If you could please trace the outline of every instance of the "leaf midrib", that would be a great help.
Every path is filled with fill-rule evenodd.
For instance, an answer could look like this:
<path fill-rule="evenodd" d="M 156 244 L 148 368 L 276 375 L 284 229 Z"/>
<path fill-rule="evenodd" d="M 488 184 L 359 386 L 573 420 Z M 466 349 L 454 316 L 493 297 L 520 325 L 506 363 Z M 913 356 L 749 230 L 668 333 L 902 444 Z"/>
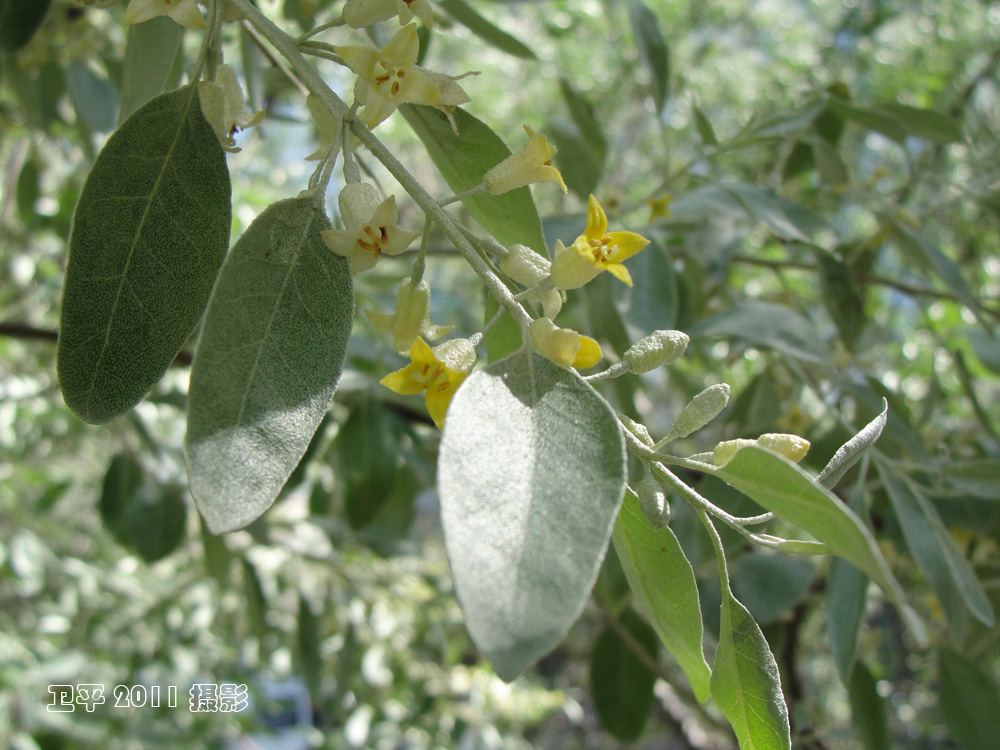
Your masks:
<path fill-rule="evenodd" d="M 87 411 L 90 412 L 96 384 L 103 360 L 110 344 L 111 332 L 118 309 L 119 302 L 128 277 L 129 271 L 139 240 L 143 233 L 149 211 L 178 142 L 188 120 L 192 102 L 197 95 L 195 88 L 191 84 L 189 96 L 183 110 L 183 115 L 179 120 L 179 125 L 163 159 L 161 167 L 154 184 L 147 197 L 145 206 L 131 245 L 116 293 L 105 331 L 100 353 L 94 366 L 92 379 L 87 391 Z"/>

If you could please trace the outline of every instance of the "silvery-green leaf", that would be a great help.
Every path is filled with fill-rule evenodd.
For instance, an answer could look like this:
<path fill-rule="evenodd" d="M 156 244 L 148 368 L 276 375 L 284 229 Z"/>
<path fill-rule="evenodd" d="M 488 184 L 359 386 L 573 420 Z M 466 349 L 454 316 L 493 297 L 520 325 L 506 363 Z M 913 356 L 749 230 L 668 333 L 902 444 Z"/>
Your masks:
<path fill-rule="evenodd" d="M 840 447 L 821 472 L 816 478 L 817 482 L 828 488 L 833 488 L 847 472 L 879 438 L 887 422 L 888 402 L 883 398 L 883 409 L 881 413 L 846 443 Z"/>
<path fill-rule="evenodd" d="M 87 178 L 74 215 L 63 294 L 58 353 L 58 377 L 66 403 L 87 422 L 103 423 L 122 415 L 140 401 L 165 372 L 198 323 L 228 246 L 231 224 L 230 183 L 224 150 L 200 109 L 196 88 L 190 86 L 159 96 L 134 113 L 107 141 Z"/>
<path fill-rule="evenodd" d="M 249 227 L 228 255 L 209 303 L 193 365 L 188 403 L 188 423 L 185 447 L 190 486 L 197 506 L 214 534 L 240 528 L 257 518 L 270 506 L 306 450 L 331 401 L 340 376 L 353 318 L 353 293 L 348 261 L 328 251 L 318 233 L 331 227 L 317 195 L 305 194 L 270 205 Z"/>
<path fill-rule="evenodd" d="M 164 90 L 180 50 L 184 29 L 170 17 L 162 16 L 129 26 L 124 59 L 119 120 L 124 121 L 131 113 Z"/>
<path fill-rule="evenodd" d="M 470 635 L 503 679 L 510 681 L 557 645 L 582 611 L 598 574 L 625 489 L 625 446 L 616 418 L 607 403 L 573 371 L 563 369 L 530 350 L 523 349 L 471 375 L 456 393 L 447 415 L 439 454 L 438 481 L 446 545 L 456 588 Z"/>

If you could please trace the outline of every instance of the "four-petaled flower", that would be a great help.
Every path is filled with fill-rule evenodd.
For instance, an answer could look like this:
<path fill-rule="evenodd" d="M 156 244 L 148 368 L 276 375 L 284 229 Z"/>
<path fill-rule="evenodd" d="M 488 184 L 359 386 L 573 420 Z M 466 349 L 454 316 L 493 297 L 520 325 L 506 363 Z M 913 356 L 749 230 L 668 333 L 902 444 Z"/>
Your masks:
<path fill-rule="evenodd" d="M 587 223 L 584 234 L 579 236 L 570 247 L 566 247 L 558 240 L 551 268 L 551 276 L 556 286 L 562 289 L 574 289 L 583 286 L 603 271 L 607 271 L 626 284 L 632 285 L 631 275 L 621 263 L 641 250 L 650 242 L 646 238 L 629 231 L 607 232 L 607 216 L 592 194 L 589 199 Z"/>
<path fill-rule="evenodd" d="M 410 347 L 411 364 L 382 378 L 380 383 L 397 393 L 407 395 L 426 391 L 425 398 L 428 412 L 437 427 L 443 429 L 445 417 L 451 399 L 476 362 L 475 350 L 468 339 L 454 339 L 432 348 L 419 336 Z"/>
<path fill-rule="evenodd" d="M 205 29 L 204 20 L 194 0 L 131 0 L 125 15 L 125 24 L 137 24 L 159 16 L 168 16 L 183 27 L 194 29 Z"/>
<path fill-rule="evenodd" d="M 395 313 L 388 315 L 369 310 L 363 310 L 366 316 L 376 329 L 382 333 L 393 333 L 393 346 L 399 354 L 404 354 L 411 349 L 413 343 L 419 336 L 431 341 L 439 339 L 453 330 L 454 326 L 442 326 L 432 323 L 429 317 L 430 286 L 425 280 L 415 284 L 408 278 L 401 283 L 397 293 Z"/>
<path fill-rule="evenodd" d="M 491 194 L 497 195 L 537 182 L 555 181 L 559 183 L 564 193 L 568 191 L 560 173 L 552 164 L 551 156 L 556 152 L 544 136 L 538 135 L 525 124 L 524 128 L 530 140 L 527 145 L 489 170 L 484 176 L 483 182 Z"/>
<path fill-rule="evenodd" d="M 341 46 L 334 48 L 349 68 L 359 76 L 355 89 L 355 97 L 365 105 L 364 122 L 371 129 L 385 119 L 403 103 L 413 103 L 438 106 L 444 103 L 439 88 L 429 74 L 416 65 L 419 49 L 419 42 L 416 27 L 411 24 L 399 30 L 381 50 L 363 46 Z"/>
<path fill-rule="evenodd" d="M 347 0 L 342 12 L 345 23 L 352 28 L 363 28 L 378 22 L 384 21 L 398 15 L 400 24 L 404 25 L 409 23 L 415 15 L 420 18 L 427 27 L 431 29 L 433 22 L 433 11 L 428 0 Z"/>
<path fill-rule="evenodd" d="M 350 259 L 352 275 L 373 268 L 381 254 L 397 255 L 403 252 L 420 233 L 401 230 L 396 226 L 398 215 L 394 195 L 381 202 L 378 190 L 366 183 L 350 183 L 344 187 L 339 196 L 340 214 L 346 229 L 334 229 L 323 231 L 320 235 L 327 247 L 336 254 Z"/>
<path fill-rule="evenodd" d="M 257 124 L 263 117 L 263 111 L 252 113 L 247 109 L 242 90 L 232 67 L 228 65 L 220 65 L 214 81 L 203 81 L 198 84 L 198 91 L 202 111 L 206 119 L 215 131 L 225 150 L 234 153 L 239 151 L 234 138 L 235 133 Z"/>
<path fill-rule="evenodd" d="M 529 325 L 529 330 L 532 346 L 542 355 L 562 367 L 572 367 L 583 369 L 591 367 L 598 363 L 603 356 L 599 343 L 594 339 L 572 330 L 556 326 L 550 318 L 541 318 L 532 321 Z"/>

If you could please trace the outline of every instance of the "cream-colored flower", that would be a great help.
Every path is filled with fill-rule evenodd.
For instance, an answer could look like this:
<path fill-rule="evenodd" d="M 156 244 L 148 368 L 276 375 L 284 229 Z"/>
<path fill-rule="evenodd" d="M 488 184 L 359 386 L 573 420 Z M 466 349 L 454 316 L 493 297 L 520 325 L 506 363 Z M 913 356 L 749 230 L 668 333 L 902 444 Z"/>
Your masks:
<path fill-rule="evenodd" d="M 225 150 L 231 152 L 239 152 L 234 137 L 235 133 L 259 123 L 263 116 L 263 111 L 252 113 L 247 109 L 242 90 L 232 67 L 228 65 L 220 65 L 214 81 L 203 81 L 198 84 L 199 97 L 203 114 L 216 133 Z"/>
<path fill-rule="evenodd" d="M 433 11 L 428 0 L 347 0 L 342 12 L 345 23 L 352 28 L 363 28 L 379 22 L 387 20 L 398 15 L 400 24 L 404 25 L 409 23 L 416 14 L 428 28 L 432 28 L 433 20 Z"/>
<path fill-rule="evenodd" d="M 338 133 L 341 124 L 322 103 L 315 94 L 310 93 L 307 97 L 306 103 L 319 135 L 319 142 L 315 151 L 304 159 L 308 160 L 319 160 L 326 154 Z"/>
<path fill-rule="evenodd" d="M 183 27 L 194 29 L 205 29 L 204 20 L 194 0 L 131 0 L 125 15 L 125 23 L 129 25 L 143 22 L 159 16 L 168 16 Z"/>
<path fill-rule="evenodd" d="M 359 76 L 355 89 L 355 97 L 364 104 L 364 122 L 371 129 L 385 119 L 403 103 L 423 104 L 436 106 L 444 103 L 441 91 L 427 72 L 415 66 L 419 51 L 419 42 L 415 25 L 410 24 L 399 30 L 382 49 L 353 45 L 336 47 L 335 51 L 341 56 L 347 66 Z"/>
<path fill-rule="evenodd" d="M 541 354 L 562 367 L 572 367 L 583 369 L 594 366 L 603 356 L 600 346 L 596 340 L 572 330 L 558 327 L 548 318 L 541 318 L 532 321 L 529 325 L 529 330 L 532 346 Z"/>
<path fill-rule="evenodd" d="M 549 260 L 524 245 L 516 244 L 508 248 L 508 253 L 499 263 L 499 268 L 513 280 L 527 287 L 531 287 L 536 285 L 549 275 L 551 264 Z M 562 303 L 562 293 L 557 289 L 551 289 L 538 295 L 536 299 L 541 303 L 545 317 L 554 319 L 560 311 Z"/>
<path fill-rule="evenodd" d="M 381 202 L 377 189 L 367 183 L 350 183 L 341 190 L 338 202 L 345 229 L 332 229 L 319 233 L 327 247 L 334 253 L 350 259 L 352 275 L 373 268 L 382 254 L 399 255 L 419 236 L 419 232 L 404 231 L 396 226 L 398 215 L 394 195 Z"/>
<path fill-rule="evenodd" d="M 439 339 L 453 330 L 454 326 L 442 326 L 432 323 L 429 317 L 430 286 L 425 280 L 415 284 L 408 278 L 401 283 L 397 293 L 395 313 L 388 315 L 365 309 L 365 315 L 378 331 L 393 334 L 393 346 L 400 355 L 410 351 L 413 342 L 419 337 L 432 341 Z"/>
<path fill-rule="evenodd" d="M 524 128 L 530 140 L 527 145 L 489 170 L 484 176 L 483 182 L 491 194 L 498 195 L 536 182 L 557 181 L 565 194 L 568 190 L 560 173 L 552 164 L 551 156 L 556 152 L 544 136 L 538 135 L 525 124 Z"/>

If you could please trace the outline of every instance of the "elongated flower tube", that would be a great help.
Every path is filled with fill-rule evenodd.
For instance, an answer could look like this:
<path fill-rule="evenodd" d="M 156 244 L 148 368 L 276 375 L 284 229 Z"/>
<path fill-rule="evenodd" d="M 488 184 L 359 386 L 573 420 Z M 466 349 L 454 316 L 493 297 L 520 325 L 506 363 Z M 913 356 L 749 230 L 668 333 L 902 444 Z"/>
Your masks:
<path fill-rule="evenodd" d="M 586 230 L 569 247 L 565 247 L 561 241 L 557 241 L 551 273 L 554 282 L 560 289 L 574 289 L 582 286 L 606 270 L 621 281 L 631 286 L 632 278 L 622 262 L 633 256 L 649 244 L 649 240 L 633 232 L 621 231 L 609 233 L 606 214 L 592 194 L 589 199 Z"/>
<path fill-rule="evenodd" d="M 232 66 L 223 64 L 219 66 L 214 81 L 203 81 L 198 84 L 198 92 L 203 114 L 216 133 L 225 150 L 234 153 L 240 151 L 233 136 L 238 132 L 259 123 L 263 116 L 263 111 L 251 113 L 246 106 L 243 92 Z"/>
<path fill-rule="evenodd" d="M 167 16 L 180 25 L 192 29 L 205 29 L 204 20 L 194 0 L 131 0 L 125 15 L 125 24 L 130 25 L 144 22 L 160 16 Z"/>
<path fill-rule="evenodd" d="M 490 193 L 497 195 L 537 182 L 556 181 L 566 194 L 567 188 L 559 171 L 552 164 L 551 156 L 556 152 L 544 136 L 538 135 L 525 124 L 524 128 L 530 140 L 527 145 L 486 172 L 483 181 Z"/>
<path fill-rule="evenodd" d="M 404 395 L 415 394 L 425 390 L 425 399 L 428 412 L 437 427 L 443 429 L 446 413 L 451 400 L 458 388 L 471 371 L 476 361 L 475 349 L 468 339 L 456 339 L 444 342 L 433 349 L 419 336 L 411 346 L 410 353 L 411 364 L 382 378 L 379 382 L 394 392 Z"/>
<path fill-rule="evenodd" d="M 515 281 L 528 287 L 535 286 L 549 275 L 551 264 L 549 260 L 524 245 L 516 244 L 508 248 L 508 253 L 499 263 L 499 269 L 509 276 Z M 536 297 L 541 303 L 545 318 L 554 319 L 561 309 L 562 301 L 562 293 L 557 289 L 550 289 Z"/>
<path fill-rule="evenodd" d="M 320 236 L 329 249 L 336 254 L 350 258 L 352 275 L 373 268 L 382 254 L 397 255 L 403 252 L 421 233 L 402 230 L 397 225 L 398 215 L 394 195 L 381 202 L 377 189 L 366 183 L 350 183 L 343 188 L 338 199 L 342 219 L 345 226 L 344 230 L 332 229 L 321 232 Z"/>
<path fill-rule="evenodd" d="M 594 339 L 569 329 L 557 327 L 549 318 L 541 318 L 530 322 L 529 329 L 532 346 L 541 354 L 555 363 L 565 368 L 572 367 L 583 369 L 596 365 L 603 356 L 599 343 Z"/>
<path fill-rule="evenodd" d="M 421 337 L 429 341 L 437 340 L 452 331 L 455 326 L 442 326 L 432 323 L 429 316 L 430 286 L 423 280 L 415 284 L 408 278 L 403 280 L 397 292 L 395 313 L 387 315 L 364 309 L 365 315 L 378 331 L 393 334 L 393 347 L 401 354 L 408 352 L 417 338 Z"/>

